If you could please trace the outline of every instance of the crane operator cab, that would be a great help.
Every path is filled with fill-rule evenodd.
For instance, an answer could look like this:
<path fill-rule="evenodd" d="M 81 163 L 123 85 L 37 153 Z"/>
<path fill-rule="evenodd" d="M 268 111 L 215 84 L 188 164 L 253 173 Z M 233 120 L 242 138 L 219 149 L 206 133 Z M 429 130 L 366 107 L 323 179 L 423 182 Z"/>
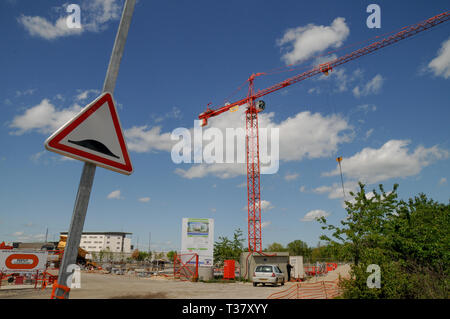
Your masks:
<path fill-rule="evenodd" d="M 261 112 L 265 110 L 265 102 L 262 100 L 258 100 L 256 104 L 256 105 L 258 112 Z"/>
<path fill-rule="evenodd" d="M 333 70 L 329 63 L 324 63 L 326 64 L 321 64 L 319 67 L 321 72 L 325 74 L 327 76 L 329 75 L 329 71 L 330 72 Z"/>

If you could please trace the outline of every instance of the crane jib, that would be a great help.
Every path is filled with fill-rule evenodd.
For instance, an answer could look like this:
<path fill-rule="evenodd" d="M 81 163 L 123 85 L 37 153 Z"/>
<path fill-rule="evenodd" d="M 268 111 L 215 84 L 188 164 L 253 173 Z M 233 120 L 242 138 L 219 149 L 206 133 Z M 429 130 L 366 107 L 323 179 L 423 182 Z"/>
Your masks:
<path fill-rule="evenodd" d="M 404 28 L 399 32 L 393 35 L 378 41 L 338 58 L 314 67 L 313 69 L 285 80 L 268 88 L 260 90 L 250 96 L 247 97 L 233 103 L 215 109 L 209 109 L 199 115 L 199 119 L 207 119 L 218 115 L 229 110 L 234 107 L 246 104 L 250 99 L 254 100 L 316 75 L 326 73 L 336 67 L 385 47 L 429 29 L 440 24 L 450 20 L 450 12 L 447 11 L 424 21 Z M 264 73 L 255 73 L 248 79 L 252 81 L 257 76 L 264 75 Z"/>

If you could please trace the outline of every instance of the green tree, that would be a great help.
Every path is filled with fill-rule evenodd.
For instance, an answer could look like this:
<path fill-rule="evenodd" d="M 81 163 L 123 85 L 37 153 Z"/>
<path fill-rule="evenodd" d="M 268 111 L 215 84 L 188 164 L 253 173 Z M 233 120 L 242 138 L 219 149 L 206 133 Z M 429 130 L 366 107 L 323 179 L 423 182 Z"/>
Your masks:
<path fill-rule="evenodd" d="M 146 260 L 149 256 L 149 253 L 141 251 L 140 251 L 136 249 L 136 250 L 133 251 L 131 258 L 137 261 L 142 261 Z"/>
<path fill-rule="evenodd" d="M 270 252 L 286 252 L 288 249 L 283 246 L 282 244 L 275 242 L 271 244 L 265 250 L 265 251 Z"/>
<path fill-rule="evenodd" d="M 229 259 L 239 260 L 241 254 L 244 250 L 243 245 L 244 239 L 242 230 L 236 229 L 233 235 L 233 240 L 231 240 L 226 237 L 221 236 L 218 241 L 214 245 L 214 264 L 223 264 L 224 260 Z"/>
<path fill-rule="evenodd" d="M 366 196 L 365 185 L 359 182 L 360 190 L 356 196 L 352 191 L 349 195 L 354 196 L 354 202 L 346 201 L 347 218 L 341 221 L 342 228 L 332 225 L 327 225 L 325 216 L 318 220 L 326 226 L 321 227 L 333 232 L 332 236 L 335 240 L 323 234 L 320 238 L 332 243 L 342 243 L 349 251 L 355 265 L 359 264 L 362 254 L 366 253 L 370 249 L 378 247 L 380 243 L 385 241 L 383 234 L 388 218 L 394 213 L 397 206 L 398 206 L 397 193 L 398 184 L 395 184 L 392 191 L 388 193 L 385 192 L 382 185 L 379 185 L 380 192 L 373 190 L 372 196 Z"/>
<path fill-rule="evenodd" d="M 351 279 L 343 280 L 344 298 L 449 298 L 449 271 L 450 205 L 439 204 L 422 194 L 406 202 L 397 200 L 397 183 L 391 192 L 386 193 L 381 184 L 378 190 L 366 195 L 364 184 L 359 183 L 360 191 L 356 194 L 350 193 L 354 201 L 346 201 L 347 218 L 342 221 L 340 226 L 327 225 L 325 218 L 320 219 L 324 229 L 332 231 L 332 239 L 324 234 L 321 239 L 326 240 L 336 247 L 340 247 L 340 254 L 351 258 L 353 262 L 351 266 Z M 381 289 L 370 289 L 367 285 L 367 268 L 371 263 L 379 266 L 381 270 Z"/>
<path fill-rule="evenodd" d="M 309 258 L 311 255 L 311 250 L 306 243 L 300 240 L 295 240 L 287 244 L 287 250 L 291 256 L 302 256 L 305 258 Z"/>
<path fill-rule="evenodd" d="M 169 261 L 173 261 L 174 260 L 174 256 L 178 253 L 175 251 L 170 251 L 166 254 L 168 255 L 166 255 L 169 260 Z"/>

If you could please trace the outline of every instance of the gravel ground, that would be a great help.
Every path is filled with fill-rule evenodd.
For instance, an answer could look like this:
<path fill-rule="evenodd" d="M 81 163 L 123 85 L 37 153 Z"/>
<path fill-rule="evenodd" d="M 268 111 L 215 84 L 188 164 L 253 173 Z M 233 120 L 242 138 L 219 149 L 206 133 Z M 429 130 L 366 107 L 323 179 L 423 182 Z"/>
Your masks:
<path fill-rule="evenodd" d="M 223 283 L 183 282 L 162 277 L 142 278 L 138 278 L 133 276 L 104 274 L 96 273 L 88 273 L 82 272 L 81 277 L 81 289 L 71 289 L 70 296 L 71 299 L 95 299 L 128 298 L 138 299 L 142 298 L 175 299 L 266 299 L 270 294 L 285 290 L 295 283 L 287 283 L 283 286 L 261 286 L 253 287 L 252 283 L 237 282 L 231 283 Z M 44 290 L 36 289 L 10 289 L 6 290 L 2 288 L 0 291 L 0 299 L 49 299 L 51 294 L 51 287 Z M 349 267 L 345 265 L 325 276 L 317 278 L 312 278 L 311 281 L 318 280 L 333 280 L 337 278 L 339 274 L 347 275 Z"/>

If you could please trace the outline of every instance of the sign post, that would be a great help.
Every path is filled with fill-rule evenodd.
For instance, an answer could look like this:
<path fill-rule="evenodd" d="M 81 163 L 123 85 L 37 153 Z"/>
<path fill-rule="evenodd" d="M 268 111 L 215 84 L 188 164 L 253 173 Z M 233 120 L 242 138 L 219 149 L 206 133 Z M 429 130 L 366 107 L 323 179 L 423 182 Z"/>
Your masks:
<path fill-rule="evenodd" d="M 63 288 L 72 285 L 66 281 L 71 277 L 72 273 L 66 272 L 70 264 L 75 264 L 78 253 L 78 249 L 80 242 L 88 205 L 96 169 L 96 165 L 87 161 L 84 165 L 76 199 L 66 245 L 64 252 L 63 259 L 60 267 L 58 279 L 58 285 L 55 291 L 55 297 L 69 299 L 69 291 Z M 123 53 L 136 1 L 137 0 L 126 0 L 114 45 L 106 76 L 103 88 L 103 92 L 109 92 L 113 94 L 121 60 Z"/>

